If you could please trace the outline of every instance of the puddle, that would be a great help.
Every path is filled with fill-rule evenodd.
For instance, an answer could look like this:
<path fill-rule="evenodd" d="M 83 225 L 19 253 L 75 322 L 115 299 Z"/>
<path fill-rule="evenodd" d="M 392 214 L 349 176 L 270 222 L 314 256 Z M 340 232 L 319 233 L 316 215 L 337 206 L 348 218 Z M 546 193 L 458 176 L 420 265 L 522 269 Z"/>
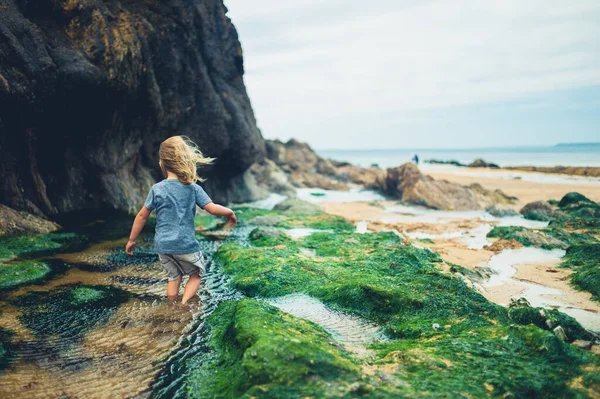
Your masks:
<path fill-rule="evenodd" d="M 365 346 L 377 340 L 385 339 L 380 327 L 357 316 L 350 315 L 331 309 L 318 300 L 309 296 L 302 294 L 294 294 L 266 301 L 270 304 L 277 307 L 281 310 L 294 316 L 308 320 L 320 326 L 333 336 L 332 337 L 345 346 L 351 351 L 358 354 L 368 354 Z"/>
<path fill-rule="evenodd" d="M 323 230 L 308 228 L 294 228 L 292 229 L 284 229 L 283 231 L 293 239 L 297 239 L 305 237 L 317 232 L 333 232 L 330 230 Z"/>
<path fill-rule="evenodd" d="M 504 284 L 508 281 L 515 281 L 511 279 L 516 273 L 514 266 L 520 264 L 543 263 L 550 263 L 555 262 L 565 255 L 565 251 L 560 249 L 548 250 L 530 247 L 525 248 L 504 250 L 490 259 L 488 266 L 494 273 L 486 284 L 488 286 L 495 286 Z"/>
<path fill-rule="evenodd" d="M 505 250 L 491 258 L 488 265 L 495 272 L 483 286 L 486 290 L 499 298 L 504 298 L 498 302 L 506 307 L 511 298 L 525 297 L 533 307 L 554 308 L 575 318 L 584 328 L 600 333 L 600 315 L 592 309 L 588 310 L 587 307 L 595 307 L 595 304 L 584 305 L 585 300 L 571 298 L 569 303 L 560 299 L 569 294 L 562 290 L 514 278 L 517 271 L 515 266 L 520 265 L 546 264 L 557 265 L 566 251 L 560 250 L 546 250 L 529 247 L 525 248 Z M 581 307 L 576 306 L 572 303 L 579 303 Z"/>
<path fill-rule="evenodd" d="M 273 210 L 274 207 L 288 198 L 287 196 L 275 193 L 271 193 L 268 197 L 264 199 L 251 202 L 244 204 L 245 205 L 251 207 L 268 210 Z"/>
<path fill-rule="evenodd" d="M 356 222 L 356 233 L 360 234 L 364 234 L 367 233 L 368 229 L 368 222 L 366 221 Z"/>
<path fill-rule="evenodd" d="M 313 203 L 328 202 L 367 202 L 385 200 L 385 197 L 375 191 L 358 188 L 352 188 L 346 191 L 334 190 L 328 190 L 313 188 L 297 188 L 297 195 L 299 199 Z"/>
<path fill-rule="evenodd" d="M 492 243 L 486 236 L 492 228 L 492 225 L 484 224 L 473 229 L 448 232 L 449 233 L 436 234 L 426 233 L 417 231 L 409 232 L 404 232 L 404 234 L 410 238 L 415 239 L 447 240 L 459 238 L 469 249 L 482 249 L 484 246 Z"/>
<path fill-rule="evenodd" d="M 299 248 L 300 252 L 305 255 L 312 257 L 316 256 L 316 251 L 315 249 L 305 248 Z"/>

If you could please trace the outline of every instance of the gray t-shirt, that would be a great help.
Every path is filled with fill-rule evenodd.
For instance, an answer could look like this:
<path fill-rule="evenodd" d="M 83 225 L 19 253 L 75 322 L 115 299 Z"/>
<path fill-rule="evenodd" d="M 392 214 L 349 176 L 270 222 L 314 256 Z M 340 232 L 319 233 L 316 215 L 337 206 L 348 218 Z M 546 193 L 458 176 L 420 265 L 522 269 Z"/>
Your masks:
<path fill-rule="evenodd" d="M 155 251 L 160 254 L 189 254 L 199 251 L 199 244 L 195 238 L 194 218 L 196 213 L 196 204 L 202 208 L 213 201 L 198 184 L 184 184 L 175 179 L 166 179 L 152 186 L 144 205 L 150 210 L 156 210 L 156 223 L 154 245 Z"/>

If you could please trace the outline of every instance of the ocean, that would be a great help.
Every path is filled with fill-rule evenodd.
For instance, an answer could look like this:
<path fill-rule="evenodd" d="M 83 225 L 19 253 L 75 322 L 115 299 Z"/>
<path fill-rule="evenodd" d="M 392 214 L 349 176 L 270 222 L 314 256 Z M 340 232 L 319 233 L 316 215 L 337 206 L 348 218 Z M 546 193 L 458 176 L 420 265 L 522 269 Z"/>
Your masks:
<path fill-rule="evenodd" d="M 358 166 L 367 167 L 375 163 L 382 168 L 398 166 L 411 160 L 414 154 L 418 154 L 420 161 L 420 166 L 424 168 L 435 167 L 434 165 L 428 165 L 423 162 L 428 159 L 453 160 L 466 164 L 470 163 L 477 158 L 481 158 L 488 162 L 495 163 L 502 167 L 511 166 L 600 166 L 600 145 L 595 144 L 587 145 L 562 145 L 547 147 L 481 148 L 465 149 L 390 149 L 368 150 L 315 150 L 319 155 L 325 158 L 348 162 Z"/>

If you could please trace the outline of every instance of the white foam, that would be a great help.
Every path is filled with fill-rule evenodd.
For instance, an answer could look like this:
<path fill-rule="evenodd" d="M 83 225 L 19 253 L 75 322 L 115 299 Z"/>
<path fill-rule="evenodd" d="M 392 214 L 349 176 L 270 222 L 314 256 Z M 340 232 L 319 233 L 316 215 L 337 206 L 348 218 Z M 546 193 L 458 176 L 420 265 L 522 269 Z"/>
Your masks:
<path fill-rule="evenodd" d="M 346 191 L 336 190 L 327 190 L 316 188 L 297 188 L 297 194 L 298 198 L 312 203 L 329 202 L 368 202 L 382 200 L 386 199 L 382 195 L 374 191 L 358 188 L 352 188 Z"/>
<path fill-rule="evenodd" d="M 268 210 L 272 210 L 276 205 L 282 202 L 289 197 L 279 194 L 275 193 L 271 193 L 268 197 L 264 199 L 251 202 L 246 204 L 247 206 L 262 209 Z"/>
<path fill-rule="evenodd" d="M 330 230 L 321 230 L 309 228 L 294 228 L 290 229 L 285 229 L 284 232 L 288 235 L 294 239 L 296 239 L 308 236 L 316 232 L 333 232 Z"/>

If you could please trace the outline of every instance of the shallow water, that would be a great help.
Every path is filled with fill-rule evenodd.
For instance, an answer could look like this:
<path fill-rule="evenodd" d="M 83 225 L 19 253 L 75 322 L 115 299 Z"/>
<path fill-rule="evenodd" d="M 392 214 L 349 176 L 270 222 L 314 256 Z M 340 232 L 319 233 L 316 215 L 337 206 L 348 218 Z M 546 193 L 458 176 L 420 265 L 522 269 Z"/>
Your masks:
<path fill-rule="evenodd" d="M 333 232 L 330 230 L 322 230 L 310 228 L 294 228 L 290 229 L 284 229 L 283 231 L 292 238 L 297 239 L 308 236 L 314 233 L 319 232 Z"/>
<path fill-rule="evenodd" d="M 335 190 L 327 190 L 316 188 L 297 188 L 297 195 L 299 199 L 313 203 L 330 202 L 367 202 L 385 200 L 385 197 L 375 191 L 358 188 L 351 188 L 347 191 Z"/>
<path fill-rule="evenodd" d="M 584 328 L 600 333 L 600 315 L 589 309 L 580 308 L 564 302 L 560 298 L 565 294 L 561 290 L 512 278 L 516 273 L 516 266 L 524 264 L 533 264 L 538 263 L 557 264 L 566 252 L 560 249 L 548 250 L 530 247 L 517 249 L 507 249 L 491 258 L 488 265 L 494 273 L 484 285 L 485 288 L 509 285 L 522 287 L 522 291 L 517 297 L 525 297 L 532 306 L 554 308 L 575 318 Z"/>
<path fill-rule="evenodd" d="M 309 296 L 301 294 L 293 294 L 278 298 L 267 300 L 267 302 L 285 312 L 304 319 L 311 321 L 325 329 L 329 333 L 349 350 L 359 354 L 366 354 L 365 346 L 370 343 L 376 340 L 384 340 L 384 335 L 379 326 L 369 322 L 359 317 L 343 313 L 330 308 L 318 300 Z"/>

